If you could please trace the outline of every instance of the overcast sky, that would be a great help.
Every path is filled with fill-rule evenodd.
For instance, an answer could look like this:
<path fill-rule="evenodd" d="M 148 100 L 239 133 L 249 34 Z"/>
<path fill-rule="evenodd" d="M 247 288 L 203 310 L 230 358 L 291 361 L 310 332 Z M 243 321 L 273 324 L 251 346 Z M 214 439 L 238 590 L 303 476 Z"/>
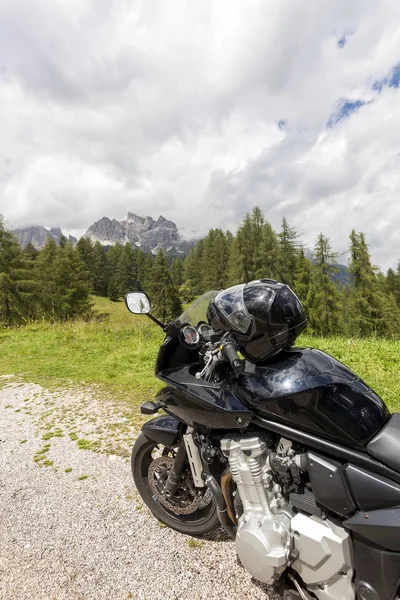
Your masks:
<path fill-rule="evenodd" d="M 187 236 L 204 234 L 210 227 L 232 228 L 257 204 L 277 229 L 284 214 L 311 248 L 320 230 L 330 237 L 336 251 L 346 251 L 350 228 L 365 231 L 375 262 L 383 268 L 396 265 L 400 255 L 400 0 L 328 0 L 324 1 L 270 0 L 159 1 L 105 0 L 0 0 L 0 212 L 12 226 L 40 224 L 80 233 L 100 217 L 123 218 L 128 210 L 143 216 L 161 214 L 175 221 Z"/>

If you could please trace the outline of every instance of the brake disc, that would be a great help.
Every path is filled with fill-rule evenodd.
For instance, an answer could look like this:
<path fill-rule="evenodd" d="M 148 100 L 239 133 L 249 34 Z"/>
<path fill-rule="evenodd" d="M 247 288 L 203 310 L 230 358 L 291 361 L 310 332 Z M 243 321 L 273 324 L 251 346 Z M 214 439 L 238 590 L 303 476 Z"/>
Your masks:
<path fill-rule="evenodd" d="M 182 475 L 181 479 L 173 496 L 168 498 L 165 495 L 165 484 L 169 474 L 174 464 L 174 458 L 166 456 L 161 456 L 153 460 L 148 469 L 148 481 L 154 497 L 163 506 L 176 514 L 192 514 L 197 510 L 206 507 L 212 499 L 212 492 L 207 488 L 205 492 L 196 490 L 193 486 L 192 478 L 190 470 L 186 469 Z"/>

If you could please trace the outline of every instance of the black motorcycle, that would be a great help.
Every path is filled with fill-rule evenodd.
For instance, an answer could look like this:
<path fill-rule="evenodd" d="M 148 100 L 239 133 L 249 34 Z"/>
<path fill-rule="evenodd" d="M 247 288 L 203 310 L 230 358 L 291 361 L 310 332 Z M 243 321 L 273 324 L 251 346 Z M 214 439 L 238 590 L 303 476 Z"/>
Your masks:
<path fill-rule="evenodd" d="M 318 349 L 292 347 L 307 322 L 301 304 L 289 287 L 268 279 L 202 295 L 176 320 L 164 326 L 151 313 L 150 299 L 143 293 L 126 294 L 127 309 L 136 314 L 148 314 L 166 333 L 156 363 L 156 376 L 167 384 L 152 401 L 142 403 L 142 414 L 166 413 L 145 423 L 132 451 L 132 473 L 139 493 L 156 518 L 182 533 L 202 536 L 221 526 L 235 541 L 239 561 L 256 580 L 275 586 L 287 600 L 318 598 L 322 600 L 394 600 L 400 596 L 400 414 L 390 414 L 382 399 L 347 367 Z"/>

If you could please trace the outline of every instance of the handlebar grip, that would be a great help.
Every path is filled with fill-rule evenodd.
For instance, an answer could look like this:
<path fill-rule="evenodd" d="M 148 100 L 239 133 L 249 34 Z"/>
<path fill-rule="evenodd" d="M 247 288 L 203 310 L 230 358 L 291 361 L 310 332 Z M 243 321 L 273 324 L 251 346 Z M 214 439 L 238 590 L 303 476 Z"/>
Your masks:
<path fill-rule="evenodd" d="M 234 371 L 238 375 L 244 372 L 244 366 L 237 353 L 236 346 L 235 342 L 227 342 L 223 347 L 222 353 L 229 361 Z"/>

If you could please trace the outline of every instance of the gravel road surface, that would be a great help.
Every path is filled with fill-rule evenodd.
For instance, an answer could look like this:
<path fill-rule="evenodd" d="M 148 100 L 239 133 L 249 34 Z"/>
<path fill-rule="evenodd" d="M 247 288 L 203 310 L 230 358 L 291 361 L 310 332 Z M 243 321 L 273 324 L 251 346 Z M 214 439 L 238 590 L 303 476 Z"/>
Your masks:
<path fill-rule="evenodd" d="M 198 540 L 183 535 L 161 525 L 143 504 L 133 485 L 128 458 L 133 441 L 139 430 L 136 413 L 129 407 L 98 399 L 96 391 L 86 389 L 49 392 L 37 385 L 20 383 L 13 377 L 0 377 L 0 508 L 0 598 L 7 600 L 43 599 L 54 600 L 150 599 L 161 600 L 195 599 L 220 600 L 268 599 L 267 588 L 260 588 L 243 569 L 237 565 L 234 544 L 218 533 L 214 539 Z"/>

